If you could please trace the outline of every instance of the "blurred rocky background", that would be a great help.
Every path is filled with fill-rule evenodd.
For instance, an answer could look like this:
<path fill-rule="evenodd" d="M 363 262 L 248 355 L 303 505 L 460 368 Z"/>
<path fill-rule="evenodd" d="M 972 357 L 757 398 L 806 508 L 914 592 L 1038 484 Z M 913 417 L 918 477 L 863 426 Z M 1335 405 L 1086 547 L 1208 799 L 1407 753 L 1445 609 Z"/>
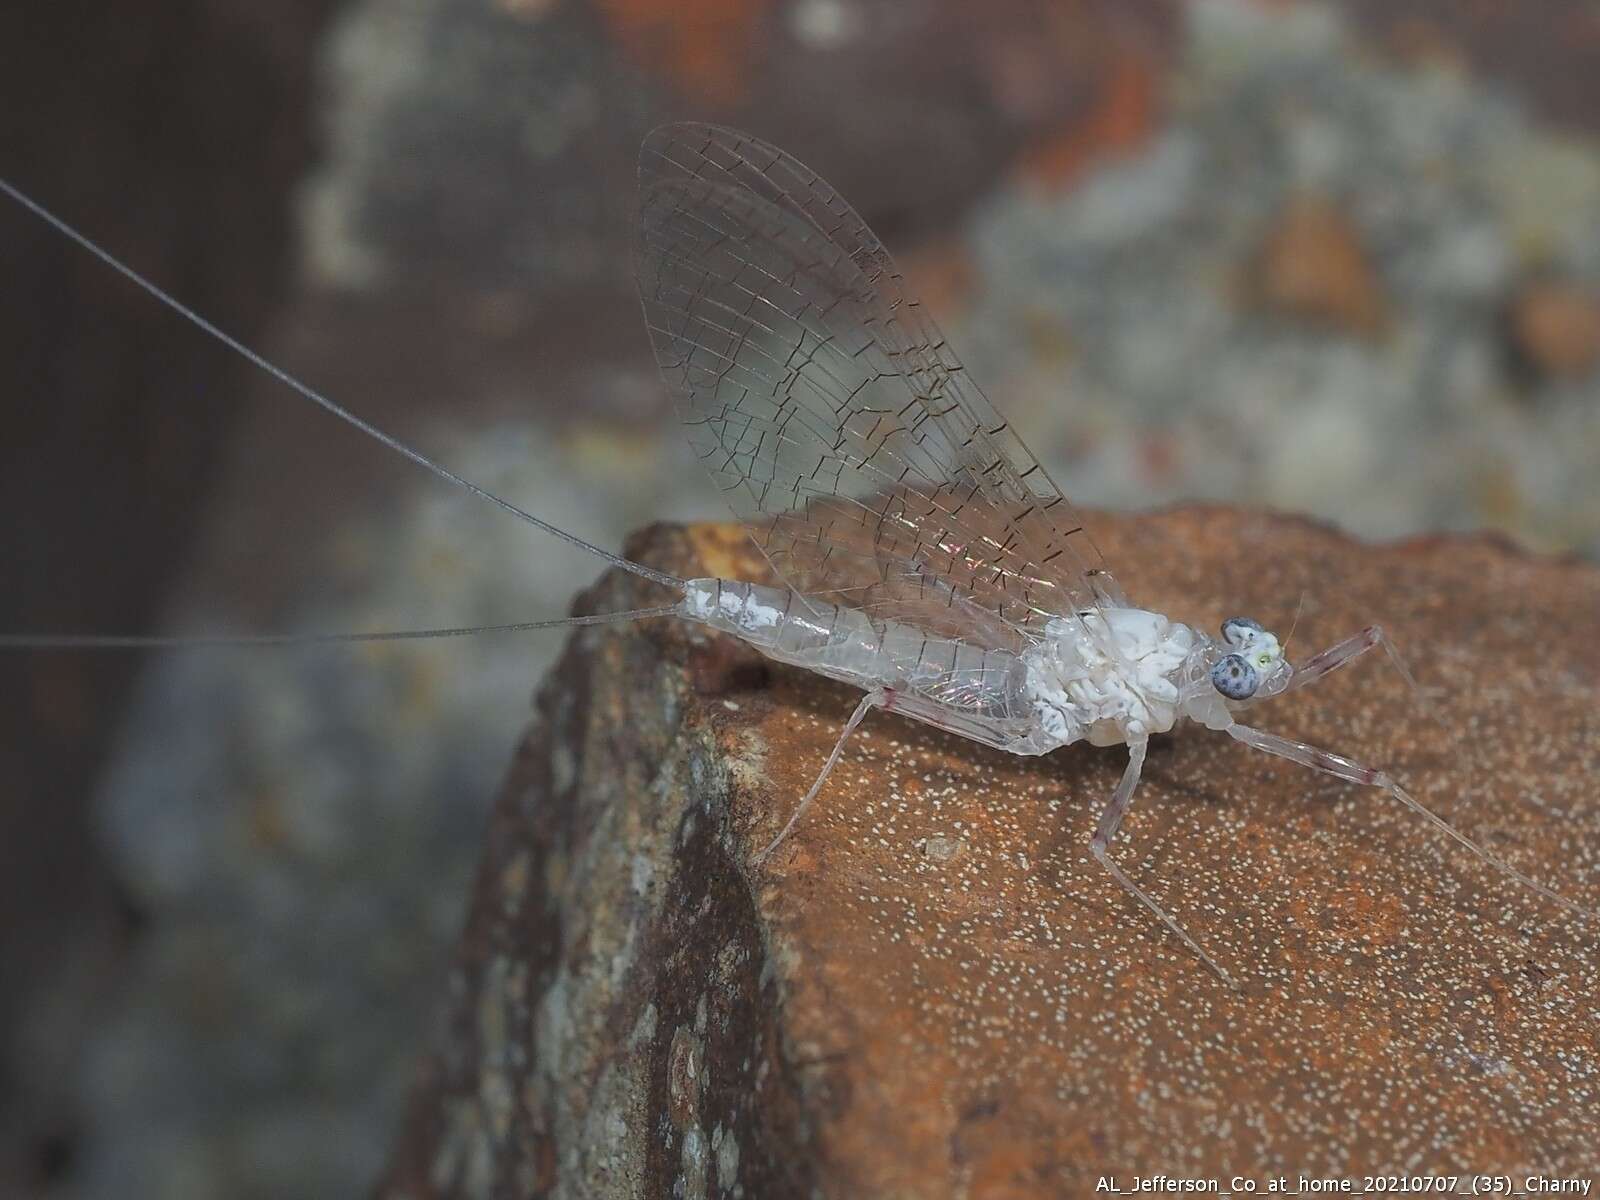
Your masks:
<path fill-rule="evenodd" d="M 1195 495 L 1308 512 L 1370 537 L 1490 527 L 1541 550 L 1600 556 L 1600 15 L 1580 0 L 1266 2 L 854 0 L 309 0 L 114 6 L 72 1 L 0 15 L 0 172 L 291 370 L 490 489 L 605 546 L 654 516 L 716 516 L 717 497 L 680 444 L 640 326 L 628 264 L 634 149 L 661 119 L 709 118 L 750 128 L 818 167 L 873 223 L 987 389 L 1076 500 L 1137 509 Z M 429 1044 L 490 799 L 556 635 L 366 648 L 146 655 L 6 654 L 0 714 L 0 1193 L 47 1196 L 313 1196 L 360 1191 L 382 1163 L 405 1090 Z M 451 489 L 271 384 L 15 208 L 2 212 L 0 616 L 7 631 L 337 630 L 510 621 L 558 614 L 599 566 Z"/>

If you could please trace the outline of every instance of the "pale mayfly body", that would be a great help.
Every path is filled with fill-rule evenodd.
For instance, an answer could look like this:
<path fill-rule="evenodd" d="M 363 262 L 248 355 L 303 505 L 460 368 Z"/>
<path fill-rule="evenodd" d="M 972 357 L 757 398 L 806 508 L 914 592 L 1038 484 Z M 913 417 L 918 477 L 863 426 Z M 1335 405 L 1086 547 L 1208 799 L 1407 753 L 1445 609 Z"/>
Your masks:
<path fill-rule="evenodd" d="M 651 344 L 693 447 L 782 582 L 780 587 L 727 579 L 682 579 L 601 549 L 504 501 L 386 434 L 241 344 L 4 181 L 1 190 L 124 276 L 305 398 L 425 468 L 552 535 L 679 594 L 673 605 L 492 628 L 520 630 L 669 616 L 695 621 L 748 642 L 765 656 L 860 688 L 864 693 L 811 787 L 758 858 L 770 856 L 822 791 L 852 732 L 877 707 L 1003 751 L 1031 757 L 1079 742 L 1127 746 L 1128 761 L 1088 847 L 1107 872 L 1228 985 L 1234 978 L 1111 858 L 1111 845 L 1136 793 L 1150 737 L 1193 722 L 1261 751 L 1388 794 L 1495 869 L 1568 911 L 1595 922 L 1597 915 L 1520 871 L 1432 813 L 1384 771 L 1239 721 L 1248 707 L 1308 685 L 1377 647 L 1416 690 L 1393 644 L 1376 624 L 1293 666 L 1276 636 L 1248 617 L 1223 620 L 1218 638 L 1132 603 L 1120 590 L 1063 493 L 975 384 L 861 217 L 817 174 L 761 139 L 715 126 L 676 123 L 650 133 L 641 150 L 638 285 Z M 475 628 L 219 638 L 5 635 L 0 646 L 89 648 L 208 644 L 261 645 L 453 636 L 490 631 Z"/>

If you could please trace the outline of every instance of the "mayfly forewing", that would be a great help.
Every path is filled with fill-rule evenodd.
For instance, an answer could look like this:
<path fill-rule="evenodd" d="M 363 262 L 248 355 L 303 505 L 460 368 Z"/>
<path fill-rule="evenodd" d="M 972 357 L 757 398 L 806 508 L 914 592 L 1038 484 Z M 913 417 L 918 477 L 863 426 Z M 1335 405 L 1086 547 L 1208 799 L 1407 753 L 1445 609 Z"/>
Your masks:
<path fill-rule="evenodd" d="M 1087 573 L 1104 567 L 1059 489 L 971 381 L 928 315 L 906 294 L 891 259 L 862 219 L 817 174 L 758 138 L 705 125 L 670 125 L 652 132 L 641 151 L 640 293 L 655 355 L 676 398 L 690 442 L 779 574 L 797 593 L 986 644 L 1003 645 L 1038 636 L 1045 622 L 1100 603 Z"/>

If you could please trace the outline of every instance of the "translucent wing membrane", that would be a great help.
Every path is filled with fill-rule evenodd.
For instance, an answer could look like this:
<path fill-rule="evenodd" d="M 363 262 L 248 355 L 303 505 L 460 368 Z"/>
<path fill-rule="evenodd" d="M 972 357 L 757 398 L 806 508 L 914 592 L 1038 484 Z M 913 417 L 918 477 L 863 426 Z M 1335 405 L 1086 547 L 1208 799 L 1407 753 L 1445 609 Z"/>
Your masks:
<path fill-rule="evenodd" d="M 1061 491 L 970 379 L 928 314 L 907 295 L 892 260 L 861 218 L 815 173 L 769 144 L 737 132 L 704 125 L 671 125 L 652 132 L 641 150 L 640 292 L 655 355 L 676 398 L 691 444 L 780 575 L 799 594 L 994 646 L 1014 646 L 1039 633 L 1047 619 L 1097 605 L 1094 570 L 1105 569 Z"/>

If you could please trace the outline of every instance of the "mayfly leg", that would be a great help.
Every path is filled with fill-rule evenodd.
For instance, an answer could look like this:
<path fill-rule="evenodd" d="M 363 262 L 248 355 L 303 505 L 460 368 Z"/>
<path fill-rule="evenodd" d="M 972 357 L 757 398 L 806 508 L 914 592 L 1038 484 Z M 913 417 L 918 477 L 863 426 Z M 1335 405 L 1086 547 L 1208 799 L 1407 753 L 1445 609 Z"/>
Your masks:
<path fill-rule="evenodd" d="M 1590 921 L 1600 921 L 1599 914 L 1569 899 L 1529 876 L 1469 838 L 1411 796 L 1387 773 L 1334 753 L 1245 725 L 1235 724 L 1227 728 L 1228 734 L 1244 744 L 1266 753 L 1287 759 L 1347 781 L 1382 789 L 1483 861 L 1524 886 L 1563 908 Z"/>
<path fill-rule="evenodd" d="M 1392 641 L 1379 625 L 1371 625 L 1354 635 L 1318 653 L 1295 667 L 1294 673 L 1284 691 L 1283 695 L 1306 686 L 1350 663 L 1373 648 L 1381 646 L 1395 670 L 1399 673 L 1428 714 L 1437 718 L 1437 710 L 1425 692 L 1417 683 Z"/>
<path fill-rule="evenodd" d="M 874 707 L 888 708 L 893 702 L 894 689 L 880 688 L 868 693 L 860 702 L 846 723 L 833 749 L 816 780 L 778 834 L 753 860 L 758 863 L 764 861 L 788 835 L 798 822 L 808 807 L 820 792 L 830 774 L 840 760 L 846 741 Z"/>
<path fill-rule="evenodd" d="M 1140 738 L 1129 742 L 1129 760 L 1123 775 L 1106 808 L 1090 844 L 1092 854 L 1120 884 L 1147 908 L 1196 955 L 1210 967 L 1224 983 L 1231 987 L 1238 986 L 1229 974 L 1186 933 L 1172 916 L 1134 882 L 1109 856 L 1109 847 L 1129 807 L 1141 774 L 1148 740 Z"/>

